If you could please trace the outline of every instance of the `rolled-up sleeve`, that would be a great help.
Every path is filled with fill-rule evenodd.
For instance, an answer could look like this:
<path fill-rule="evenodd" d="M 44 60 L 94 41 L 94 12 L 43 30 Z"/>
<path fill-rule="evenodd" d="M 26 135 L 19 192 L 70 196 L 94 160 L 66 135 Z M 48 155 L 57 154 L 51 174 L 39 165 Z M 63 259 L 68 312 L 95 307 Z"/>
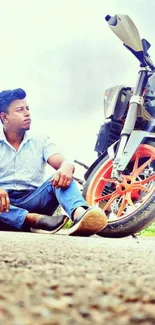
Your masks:
<path fill-rule="evenodd" d="M 58 153 L 61 153 L 61 151 L 59 147 L 53 142 L 52 141 L 52 140 L 49 136 L 44 139 L 43 148 L 43 157 L 46 162 L 47 162 L 47 161 L 49 158 L 51 156 Z"/>

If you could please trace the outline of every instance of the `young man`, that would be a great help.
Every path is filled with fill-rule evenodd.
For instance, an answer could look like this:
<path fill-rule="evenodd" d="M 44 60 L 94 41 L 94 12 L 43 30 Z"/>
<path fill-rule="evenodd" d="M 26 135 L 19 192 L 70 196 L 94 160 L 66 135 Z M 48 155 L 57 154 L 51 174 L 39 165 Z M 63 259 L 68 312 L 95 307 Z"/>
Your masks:
<path fill-rule="evenodd" d="M 74 222 L 69 231 L 69 235 L 76 235 L 89 236 L 102 230 L 107 224 L 107 219 L 103 211 L 97 207 L 89 207 L 85 200 L 84 200 L 73 179 L 74 167 L 73 163 L 69 162 L 65 158 L 57 149 L 55 145 L 48 136 L 32 136 L 29 131 L 31 123 L 30 111 L 26 98 L 26 93 L 23 89 L 5 90 L 0 93 L 0 118 L 2 123 L 3 129 L 0 134 L 0 220 L 2 223 L 18 229 L 22 231 L 33 228 L 56 232 L 70 219 Z M 52 177 L 43 183 L 44 172 L 46 163 L 47 163 L 56 170 Z M 60 203 L 67 214 L 50 218 Z"/>

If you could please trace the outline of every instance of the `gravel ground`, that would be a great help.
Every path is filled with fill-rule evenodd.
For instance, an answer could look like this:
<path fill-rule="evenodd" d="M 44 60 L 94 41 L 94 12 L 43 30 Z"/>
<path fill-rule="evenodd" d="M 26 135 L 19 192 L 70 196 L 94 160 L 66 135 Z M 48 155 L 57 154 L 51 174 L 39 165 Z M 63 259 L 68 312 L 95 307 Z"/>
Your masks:
<path fill-rule="evenodd" d="M 155 324 L 155 283 L 154 279 L 155 273 L 155 239 L 134 238 L 114 239 L 108 239 L 95 236 L 88 238 L 70 237 L 63 235 L 56 235 L 29 233 L 0 232 L 0 311 L 0 325 L 70 325 L 83 324 L 108 325 L 113 324 L 118 325 L 135 324 L 146 325 Z"/>

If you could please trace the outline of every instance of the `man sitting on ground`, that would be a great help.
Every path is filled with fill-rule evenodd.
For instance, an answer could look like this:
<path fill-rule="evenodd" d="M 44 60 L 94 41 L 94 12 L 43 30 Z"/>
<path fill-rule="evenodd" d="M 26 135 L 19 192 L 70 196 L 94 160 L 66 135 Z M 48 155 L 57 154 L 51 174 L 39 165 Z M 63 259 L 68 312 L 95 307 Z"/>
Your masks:
<path fill-rule="evenodd" d="M 22 88 L 11 90 L 5 90 L 0 93 L 0 118 L 3 128 L 0 134 L 0 221 L 10 226 L 22 231 L 33 228 L 56 232 L 68 221 L 68 216 L 73 221 L 73 225 L 69 230 L 69 235 L 76 235 L 89 236 L 98 232 L 107 226 L 107 219 L 102 209 L 95 207 L 89 207 L 87 203 L 82 196 L 73 179 L 74 167 L 73 163 L 69 162 L 57 149 L 55 145 L 48 136 L 32 136 L 29 131 L 31 123 L 30 112 L 26 97 L 26 93 Z M 56 170 L 54 175 L 44 182 L 43 181 L 46 163 Z M 66 212 L 67 215 L 51 216 L 60 204 Z"/>

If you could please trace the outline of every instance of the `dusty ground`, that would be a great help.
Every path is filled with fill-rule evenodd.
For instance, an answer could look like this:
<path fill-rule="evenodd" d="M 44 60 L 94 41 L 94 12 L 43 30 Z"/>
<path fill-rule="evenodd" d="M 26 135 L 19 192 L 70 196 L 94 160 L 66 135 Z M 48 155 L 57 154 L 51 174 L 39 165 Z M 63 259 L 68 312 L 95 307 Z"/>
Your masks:
<path fill-rule="evenodd" d="M 58 325 L 95 324 L 108 325 L 113 324 L 118 325 L 135 324 L 146 325 L 155 324 L 155 239 L 137 239 L 130 238 L 120 239 L 108 239 L 95 236 L 88 238 L 77 238 L 60 235 L 49 235 L 41 234 L 0 232 L 0 325 Z"/>

